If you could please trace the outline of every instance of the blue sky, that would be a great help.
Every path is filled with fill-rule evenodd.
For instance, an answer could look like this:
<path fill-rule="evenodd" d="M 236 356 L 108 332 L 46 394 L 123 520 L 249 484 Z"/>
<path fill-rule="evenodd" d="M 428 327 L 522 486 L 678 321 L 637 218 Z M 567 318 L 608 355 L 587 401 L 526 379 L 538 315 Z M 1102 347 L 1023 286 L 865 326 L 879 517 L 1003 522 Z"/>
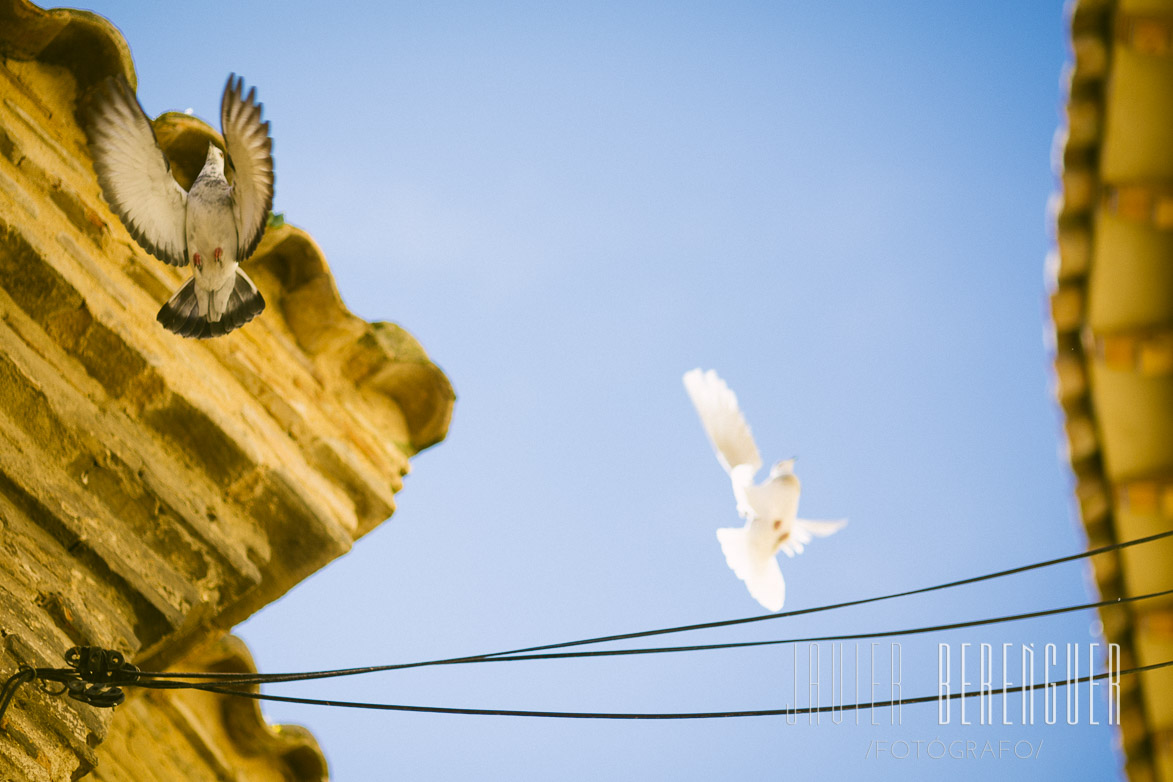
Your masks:
<path fill-rule="evenodd" d="M 411 661 L 754 614 L 761 610 L 724 564 L 713 530 L 739 524 L 730 491 L 679 381 L 688 368 L 715 368 L 735 389 L 766 461 L 797 455 L 804 517 L 850 519 L 849 527 L 784 564 L 788 610 L 914 588 L 1075 552 L 1084 546 L 1059 445 L 1060 419 L 1051 395 L 1043 269 L 1052 136 L 1061 116 L 1065 29 L 1060 2 L 494 3 L 255 3 L 93 3 L 126 34 L 139 72 L 139 96 L 149 114 L 188 108 L 211 120 L 230 70 L 256 85 L 275 136 L 277 208 L 322 245 L 349 308 L 367 319 L 396 321 L 414 334 L 451 378 L 459 396 L 448 441 L 416 458 L 393 518 L 340 559 L 240 628 L 263 671 L 305 670 Z M 759 779 L 824 777 L 926 779 L 1111 778 L 1120 772 L 1113 731 L 1104 725 L 940 726 L 934 706 L 906 707 L 900 724 L 788 725 L 784 719 L 617 723 L 378 713 L 269 704 L 269 719 L 307 724 L 323 744 L 336 779 Z M 791 704 L 792 650 L 766 649 L 636 658 L 448 667 L 271 689 L 283 694 L 430 705 L 562 710 L 663 711 L 774 708 Z M 934 624 L 1092 601 L 1087 568 L 1077 563 L 998 582 L 849 610 L 676 638 L 683 644 L 856 632 Z M 905 695 L 934 693 L 937 643 L 1088 643 L 1097 640 L 1095 615 L 1088 613 L 902 640 Z M 1030 741 L 1030 760 L 867 758 L 874 741 Z"/>

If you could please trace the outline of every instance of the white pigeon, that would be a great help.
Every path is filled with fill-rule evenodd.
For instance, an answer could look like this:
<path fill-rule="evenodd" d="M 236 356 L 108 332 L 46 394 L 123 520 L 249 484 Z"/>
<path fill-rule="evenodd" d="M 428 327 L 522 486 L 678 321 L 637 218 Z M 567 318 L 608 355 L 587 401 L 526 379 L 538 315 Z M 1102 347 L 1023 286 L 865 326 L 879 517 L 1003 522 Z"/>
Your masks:
<path fill-rule="evenodd" d="M 727 563 L 737 577 L 745 582 L 752 597 L 770 612 L 779 611 L 785 602 L 785 584 L 776 556 L 779 550 L 792 557 L 815 537 L 827 537 L 843 527 L 847 521 L 813 521 L 796 518 L 801 486 L 793 470 L 794 458 L 774 464 L 765 482 L 754 485 L 754 477 L 762 465 L 761 457 L 734 394 L 713 369 L 705 372 L 698 368 L 685 373 L 683 381 L 720 462 L 730 477 L 739 514 L 747 520 L 743 528 L 719 528 L 716 533 Z"/>
<path fill-rule="evenodd" d="M 209 143 L 206 162 L 188 192 L 171 175 L 169 163 L 136 96 L 123 78 L 108 77 L 97 88 L 87 117 L 86 128 L 95 169 L 105 199 L 137 242 L 148 252 L 168 264 L 181 267 L 193 264 L 193 277 L 180 287 L 158 313 L 158 320 L 166 329 L 185 337 L 207 338 L 226 334 L 250 321 L 264 309 L 264 301 L 255 285 L 237 264 L 251 256 L 263 234 L 274 196 L 274 174 L 269 123 L 261 121 L 261 105 L 255 101 L 255 87 L 243 95 L 243 79 L 230 75 L 222 96 L 221 119 L 225 151 Z M 225 168 L 235 174 L 231 183 L 226 177 Z"/>

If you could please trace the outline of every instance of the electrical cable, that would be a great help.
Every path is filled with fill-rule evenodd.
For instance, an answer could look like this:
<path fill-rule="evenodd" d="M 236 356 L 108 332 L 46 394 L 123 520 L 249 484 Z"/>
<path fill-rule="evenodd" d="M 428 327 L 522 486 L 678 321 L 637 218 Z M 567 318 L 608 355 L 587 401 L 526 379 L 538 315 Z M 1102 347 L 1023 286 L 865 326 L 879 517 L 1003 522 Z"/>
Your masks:
<path fill-rule="evenodd" d="M 380 672 L 443 664 L 459 664 L 642 655 L 716 650 L 807 643 L 860 640 L 954 630 L 1063 614 L 1083 610 L 1107 607 L 1173 595 L 1173 588 L 1143 595 L 1117 598 L 1046 610 L 938 625 L 861 633 L 711 644 L 644 648 L 540 653 L 487 657 L 453 658 L 446 660 L 376 666 L 366 669 L 350 669 L 342 673 L 333 671 L 292 673 L 288 674 L 208 673 L 196 674 L 140 671 L 139 676 L 159 680 L 199 679 L 231 682 L 235 684 L 254 684 L 323 679 L 369 672 Z"/>
<path fill-rule="evenodd" d="M 941 695 L 923 696 L 878 702 L 759 710 L 712 712 L 660 713 L 578 712 L 419 706 L 331 700 L 270 695 L 242 691 L 215 684 L 187 683 L 186 688 L 227 695 L 246 697 L 256 700 L 374 710 L 465 715 L 572 719 L 627 720 L 670 720 L 790 716 L 901 706 L 987 695 L 1008 695 L 1053 686 L 1057 687 L 1084 683 L 1159 669 L 1173 665 L 1173 659 L 1160 663 L 1086 676 L 1053 682 L 994 689 L 963 691 Z M 159 682 L 156 684 L 179 684 L 175 682 Z"/>
<path fill-rule="evenodd" d="M 240 682 L 279 682 L 331 678 L 439 665 L 462 664 L 503 659 L 513 660 L 524 656 L 531 659 L 554 659 L 533 654 L 563 648 L 749 623 L 821 612 L 931 592 L 1007 576 L 1077 560 L 1173 536 L 1173 529 L 1165 532 L 1137 539 L 1108 545 L 1076 554 L 932 586 L 863 599 L 773 614 L 599 637 L 491 653 L 414 662 L 310 672 L 263 674 L 191 672 L 141 672 L 144 678 L 195 679 Z M 956 628 L 1072 611 L 1146 599 L 1168 593 L 1160 592 L 1145 595 L 1009 617 L 958 624 Z M 811 640 L 832 640 L 827 638 L 790 641 L 746 642 L 739 644 L 718 644 L 696 647 L 665 647 L 666 651 L 718 648 L 734 648 L 741 645 L 763 645 Z M 894 635 L 954 628 L 948 625 L 914 630 L 886 632 L 877 635 Z M 611 654 L 656 653 L 639 650 L 614 650 Z M 842 636 L 833 640 L 851 640 L 856 636 Z M 594 656 L 569 653 L 565 656 Z"/>
<path fill-rule="evenodd" d="M 876 703 L 774 710 L 679 713 L 604 713 L 448 708 L 340 701 L 261 694 L 233 688 L 258 684 L 334 677 L 443 664 L 694 651 L 805 642 L 847 640 L 948 630 L 1038 617 L 1142 600 L 1172 594 L 1173 589 L 1137 596 L 1007 616 L 910 629 L 812 638 L 637 649 L 544 653 L 554 649 L 739 624 L 819 612 L 929 592 L 997 578 L 1088 557 L 1173 536 L 1173 530 L 1106 546 L 1085 552 L 938 585 L 864 599 L 780 613 L 573 641 L 482 655 L 400 664 L 288 674 L 181 672 L 142 672 L 118 651 L 89 646 L 73 647 L 64 655 L 71 668 L 32 668 L 24 665 L 0 687 L 0 716 L 5 712 L 18 688 L 29 681 L 58 682 L 63 689 L 51 694 L 64 695 L 97 707 L 112 707 L 124 701 L 124 685 L 158 689 L 189 689 L 270 701 L 369 709 L 441 713 L 588 719 L 688 719 L 805 714 L 911 704 L 943 699 L 938 695 Z M 1120 676 L 1173 665 L 1173 660 L 1116 672 Z M 1110 677 L 1110 672 L 1056 683 L 1056 687 Z M 998 691 L 1007 694 L 1036 689 L 1026 685 Z M 947 698 L 970 697 L 989 690 L 948 694 Z"/>

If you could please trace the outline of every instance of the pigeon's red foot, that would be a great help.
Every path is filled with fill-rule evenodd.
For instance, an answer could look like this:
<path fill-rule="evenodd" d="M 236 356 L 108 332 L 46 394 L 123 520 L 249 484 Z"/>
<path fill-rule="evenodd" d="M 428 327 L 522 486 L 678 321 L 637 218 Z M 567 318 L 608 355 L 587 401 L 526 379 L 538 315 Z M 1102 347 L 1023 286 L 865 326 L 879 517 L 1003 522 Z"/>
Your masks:
<path fill-rule="evenodd" d="M 201 257 L 199 253 L 194 253 L 192 259 L 193 263 L 197 269 L 202 269 L 202 261 Z"/>
<path fill-rule="evenodd" d="M 223 252 L 222 248 L 218 247 L 214 251 L 214 259 L 219 262 L 222 258 Z"/>

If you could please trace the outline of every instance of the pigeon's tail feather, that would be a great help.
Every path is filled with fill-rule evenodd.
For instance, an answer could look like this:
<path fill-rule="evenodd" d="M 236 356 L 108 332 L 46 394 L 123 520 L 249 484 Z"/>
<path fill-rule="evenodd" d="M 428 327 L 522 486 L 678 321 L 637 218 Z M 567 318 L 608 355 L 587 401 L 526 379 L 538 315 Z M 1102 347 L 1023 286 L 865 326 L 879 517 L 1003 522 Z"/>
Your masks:
<path fill-rule="evenodd" d="M 199 313 L 198 301 L 195 289 L 195 278 L 192 277 L 174 293 L 172 297 L 166 302 L 157 315 L 157 320 L 168 330 L 181 336 L 196 336 L 202 326 L 207 324 L 205 320 Z"/>
<path fill-rule="evenodd" d="M 747 528 L 722 528 L 717 530 L 717 536 L 728 565 L 739 579 L 745 583 L 752 597 L 770 612 L 778 611 L 783 607 L 785 596 L 785 584 L 776 559 L 772 554 L 763 556 L 750 547 Z"/>
<path fill-rule="evenodd" d="M 224 330 L 211 335 L 217 337 L 220 333 L 225 334 L 249 322 L 263 311 L 265 305 L 265 301 L 254 283 L 243 271 L 238 268 L 232 292 L 228 295 L 228 300 L 219 324 Z"/>
<path fill-rule="evenodd" d="M 181 336 L 201 339 L 222 336 L 249 322 L 264 309 L 265 302 L 255 285 L 242 270 L 237 269 L 235 281 L 221 318 L 215 322 L 200 314 L 194 277 L 188 280 L 159 311 L 157 319 L 166 329 Z"/>

